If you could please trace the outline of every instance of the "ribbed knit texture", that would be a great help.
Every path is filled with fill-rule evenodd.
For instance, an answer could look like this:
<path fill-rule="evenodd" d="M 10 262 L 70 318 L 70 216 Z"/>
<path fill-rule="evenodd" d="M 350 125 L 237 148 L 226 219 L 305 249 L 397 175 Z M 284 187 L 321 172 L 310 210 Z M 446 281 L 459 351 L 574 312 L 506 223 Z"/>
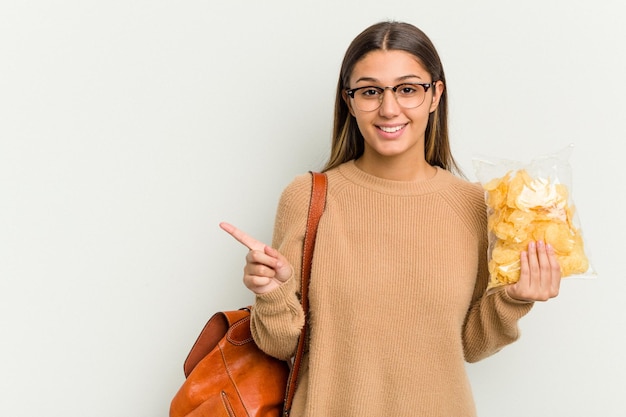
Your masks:
<path fill-rule="evenodd" d="M 517 321 L 530 310 L 532 304 L 513 301 L 502 289 L 485 296 L 488 279 L 487 265 L 486 211 L 482 189 L 439 168 L 432 179 L 419 182 L 403 182 L 380 179 L 360 171 L 352 161 L 328 172 L 329 183 L 326 208 L 320 223 L 314 256 L 310 288 L 309 343 L 291 417 L 475 417 L 475 408 L 463 361 L 476 361 L 492 354 L 518 338 Z M 303 175 L 296 178 L 283 192 L 277 212 L 273 246 L 289 259 L 296 270 L 292 278 L 276 290 L 256 297 L 251 323 L 254 338 L 262 350 L 285 360 L 294 354 L 298 336 L 304 320 L 298 297 L 302 248 L 311 184 L 310 175 Z"/>

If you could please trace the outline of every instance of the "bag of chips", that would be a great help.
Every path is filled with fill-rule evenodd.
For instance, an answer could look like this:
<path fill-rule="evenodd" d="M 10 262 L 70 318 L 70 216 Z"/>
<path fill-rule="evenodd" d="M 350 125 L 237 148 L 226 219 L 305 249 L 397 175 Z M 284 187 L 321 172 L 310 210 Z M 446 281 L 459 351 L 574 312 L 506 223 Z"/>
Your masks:
<path fill-rule="evenodd" d="M 572 148 L 570 146 L 558 153 L 538 158 L 527 164 L 515 161 L 478 158 L 473 161 L 476 174 L 485 191 L 485 199 L 487 206 L 489 247 L 488 256 L 490 279 L 487 290 L 517 282 L 520 276 L 520 252 L 526 250 L 530 241 L 544 241 L 554 248 L 561 270 L 562 277 L 595 275 L 586 252 L 579 221 L 572 198 L 571 169 L 568 161 Z"/>

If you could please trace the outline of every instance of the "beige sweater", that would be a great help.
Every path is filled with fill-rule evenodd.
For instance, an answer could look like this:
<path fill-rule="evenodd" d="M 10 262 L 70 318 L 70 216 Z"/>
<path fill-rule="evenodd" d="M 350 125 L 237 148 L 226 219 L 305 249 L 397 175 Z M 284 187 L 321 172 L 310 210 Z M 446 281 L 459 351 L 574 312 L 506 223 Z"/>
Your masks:
<path fill-rule="evenodd" d="M 358 169 L 352 161 L 328 172 L 329 185 L 326 208 L 320 223 L 310 285 L 310 339 L 291 417 L 469 417 L 477 415 L 464 364 L 487 357 L 518 338 L 517 321 L 530 310 L 532 304 L 513 301 L 503 290 L 485 296 L 487 281 L 486 255 L 487 251 L 486 211 L 482 189 L 439 168 L 433 179 L 421 182 L 390 181 L 371 176 Z M 253 336 L 260 347 L 271 355 L 285 359 L 293 355 L 304 318 L 298 298 L 302 244 L 310 193 L 310 174 L 296 178 L 283 192 L 277 213 L 273 246 L 289 259 L 296 270 L 293 277 L 276 290 L 256 297 L 252 315 Z"/>

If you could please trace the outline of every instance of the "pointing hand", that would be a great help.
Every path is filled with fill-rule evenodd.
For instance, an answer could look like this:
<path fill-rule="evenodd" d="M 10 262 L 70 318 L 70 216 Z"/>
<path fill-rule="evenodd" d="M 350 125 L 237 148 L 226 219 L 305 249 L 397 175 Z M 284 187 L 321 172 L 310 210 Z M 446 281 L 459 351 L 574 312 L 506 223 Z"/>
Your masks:
<path fill-rule="evenodd" d="M 275 249 L 257 240 L 230 224 L 223 222 L 219 226 L 238 241 L 249 249 L 246 259 L 246 264 L 244 268 L 244 275 L 243 280 L 246 287 L 256 294 L 263 294 L 273 290 L 289 279 L 292 275 L 293 269 L 289 262 Z"/>

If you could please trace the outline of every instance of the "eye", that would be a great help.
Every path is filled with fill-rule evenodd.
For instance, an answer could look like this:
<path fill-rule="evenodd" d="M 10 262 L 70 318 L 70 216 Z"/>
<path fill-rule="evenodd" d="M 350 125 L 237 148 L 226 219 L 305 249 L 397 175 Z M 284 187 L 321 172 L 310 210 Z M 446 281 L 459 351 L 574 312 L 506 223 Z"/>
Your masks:
<path fill-rule="evenodd" d="M 364 87 L 364 88 L 360 90 L 360 94 L 365 98 L 375 98 L 379 96 L 382 92 L 381 89 L 374 87 Z"/>
<path fill-rule="evenodd" d="M 408 84 L 402 84 L 397 87 L 396 91 L 398 95 L 404 96 L 408 96 L 415 95 L 418 91 L 414 85 Z"/>

